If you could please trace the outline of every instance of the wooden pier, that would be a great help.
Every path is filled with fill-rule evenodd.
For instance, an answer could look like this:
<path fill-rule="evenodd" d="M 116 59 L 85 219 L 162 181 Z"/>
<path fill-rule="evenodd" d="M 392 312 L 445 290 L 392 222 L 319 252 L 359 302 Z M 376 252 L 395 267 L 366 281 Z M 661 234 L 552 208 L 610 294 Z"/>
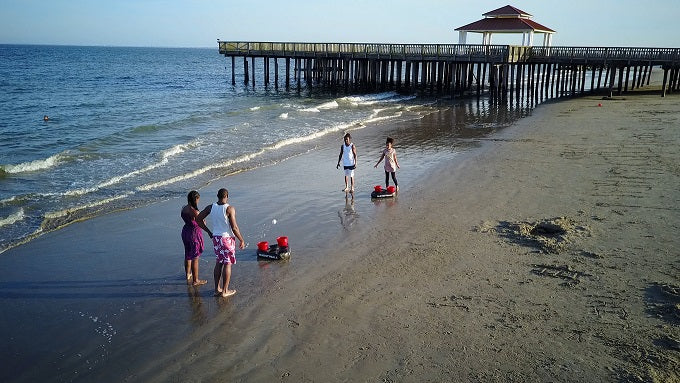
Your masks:
<path fill-rule="evenodd" d="M 590 92 L 621 94 L 649 85 L 652 69 L 659 66 L 664 72 L 661 94 L 680 91 L 680 48 L 571 47 L 535 47 L 500 45 L 422 44 L 301 43 L 289 42 L 234 42 L 218 40 L 219 53 L 231 59 L 231 83 L 236 84 L 236 57 L 243 57 L 243 83 L 254 87 L 261 80 L 266 88 L 270 86 L 272 73 L 274 87 L 284 86 L 286 90 L 317 86 L 343 89 L 347 91 L 373 91 L 394 90 L 405 93 L 422 92 L 460 96 L 489 94 L 492 100 L 530 99 L 537 102 L 544 99 L 580 95 Z M 262 78 L 256 79 L 256 61 L 262 62 Z"/>

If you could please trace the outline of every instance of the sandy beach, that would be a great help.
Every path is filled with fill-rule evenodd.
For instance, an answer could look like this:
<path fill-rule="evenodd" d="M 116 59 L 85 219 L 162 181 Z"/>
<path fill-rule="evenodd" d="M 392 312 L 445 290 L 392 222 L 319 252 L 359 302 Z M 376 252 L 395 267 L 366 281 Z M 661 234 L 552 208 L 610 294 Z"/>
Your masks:
<path fill-rule="evenodd" d="M 207 286 L 187 287 L 183 280 L 179 211 L 185 196 L 143 208 L 114 213 L 72 225 L 2 254 L 0 329 L 6 344 L 0 356 L 16 370 L 2 372 L 0 381 L 98 381 L 399 382 L 596 382 L 680 382 L 680 164 L 680 105 L 676 94 L 662 98 L 657 94 L 631 94 L 606 100 L 593 96 L 540 105 L 530 116 L 492 135 L 467 140 L 476 147 L 457 156 L 455 161 L 440 161 L 423 171 L 409 165 L 409 156 L 400 154 L 400 193 L 393 201 L 370 201 L 370 190 L 383 179 L 380 171 L 372 168 L 386 134 L 398 138 L 404 126 L 356 133 L 360 159 L 357 192 L 353 200 L 341 193 L 341 174 L 333 171 L 340 140 L 324 142 L 319 148 L 275 165 L 239 174 L 200 189 L 202 207 L 213 201 L 216 190 L 226 185 L 249 247 L 239 254 L 232 281 L 239 293 L 228 299 L 211 297 L 213 257 L 208 248 L 201 260 L 201 277 L 210 280 Z M 294 254 L 289 262 L 261 262 L 254 255 L 256 240 L 273 240 L 279 235 L 288 235 Z M 443 116 L 429 116 L 418 124 L 440 125 Z"/>

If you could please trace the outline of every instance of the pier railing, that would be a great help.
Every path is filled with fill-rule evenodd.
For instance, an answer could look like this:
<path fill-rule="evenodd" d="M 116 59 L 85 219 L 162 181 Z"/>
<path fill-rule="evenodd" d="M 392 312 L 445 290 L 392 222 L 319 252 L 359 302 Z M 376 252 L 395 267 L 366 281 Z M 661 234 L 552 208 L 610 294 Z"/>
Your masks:
<path fill-rule="evenodd" d="M 594 62 L 598 63 L 620 61 L 643 62 L 651 62 L 657 65 L 680 66 L 680 48 L 593 47 L 533 47 L 501 45 L 423 44 L 338 43 L 271 42 L 256 42 L 222 41 L 218 40 L 220 54 L 227 56 L 294 57 L 335 57 L 353 59 L 361 58 L 382 59 L 471 61 L 492 63 L 533 62 L 575 62 L 583 63 Z"/>
<path fill-rule="evenodd" d="M 218 40 L 220 54 L 227 56 L 294 57 L 339 57 L 352 59 L 361 58 L 384 59 L 414 59 L 429 60 L 455 59 L 482 60 L 488 62 L 505 62 L 509 56 L 510 46 L 504 45 L 470 45 L 448 44 L 389 44 L 367 43 L 313 43 L 291 42 L 231 42 Z"/>
<path fill-rule="evenodd" d="M 627 47 L 529 47 L 530 51 L 527 60 L 535 62 L 542 62 L 570 60 L 574 62 L 610 62 L 619 61 L 642 62 L 651 62 L 661 64 L 676 64 L 680 63 L 680 48 L 649 48 Z"/>

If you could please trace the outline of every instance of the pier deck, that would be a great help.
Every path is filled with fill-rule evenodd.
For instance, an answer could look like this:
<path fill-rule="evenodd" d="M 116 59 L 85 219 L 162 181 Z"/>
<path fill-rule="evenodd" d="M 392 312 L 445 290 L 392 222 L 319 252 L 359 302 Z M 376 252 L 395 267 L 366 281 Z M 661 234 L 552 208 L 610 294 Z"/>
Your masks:
<path fill-rule="evenodd" d="M 620 94 L 647 85 L 653 68 L 659 67 L 665 72 L 661 95 L 680 90 L 680 48 L 588 47 L 534 47 L 503 45 L 417 44 L 331 43 L 218 41 L 219 53 L 232 60 L 232 84 L 236 84 L 235 73 L 235 57 L 243 57 L 244 84 L 256 83 L 255 58 L 262 59 L 265 86 L 269 85 L 271 72 L 269 64 L 274 63 L 275 87 L 279 84 L 279 59 L 285 62 L 285 87 L 289 90 L 291 79 L 297 82 L 297 87 L 315 85 L 370 90 L 394 89 L 405 92 L 427 91 L 454 95 L 479 94 L 486 91 L 494 98 L 523 97 L 525 93 L 540 99 L 598 91 Z M 253 78 L 249 74 L 248 58 Z"/>

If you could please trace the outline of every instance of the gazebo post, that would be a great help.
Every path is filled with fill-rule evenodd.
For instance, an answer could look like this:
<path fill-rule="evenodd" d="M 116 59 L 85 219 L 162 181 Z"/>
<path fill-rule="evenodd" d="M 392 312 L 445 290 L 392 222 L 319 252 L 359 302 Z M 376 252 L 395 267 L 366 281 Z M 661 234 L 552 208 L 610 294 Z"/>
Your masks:
<path fill-rule="evenodd" d="M 467 31 L 459 31 L 459 44 L 463 45 L 466 44 Z"/>

